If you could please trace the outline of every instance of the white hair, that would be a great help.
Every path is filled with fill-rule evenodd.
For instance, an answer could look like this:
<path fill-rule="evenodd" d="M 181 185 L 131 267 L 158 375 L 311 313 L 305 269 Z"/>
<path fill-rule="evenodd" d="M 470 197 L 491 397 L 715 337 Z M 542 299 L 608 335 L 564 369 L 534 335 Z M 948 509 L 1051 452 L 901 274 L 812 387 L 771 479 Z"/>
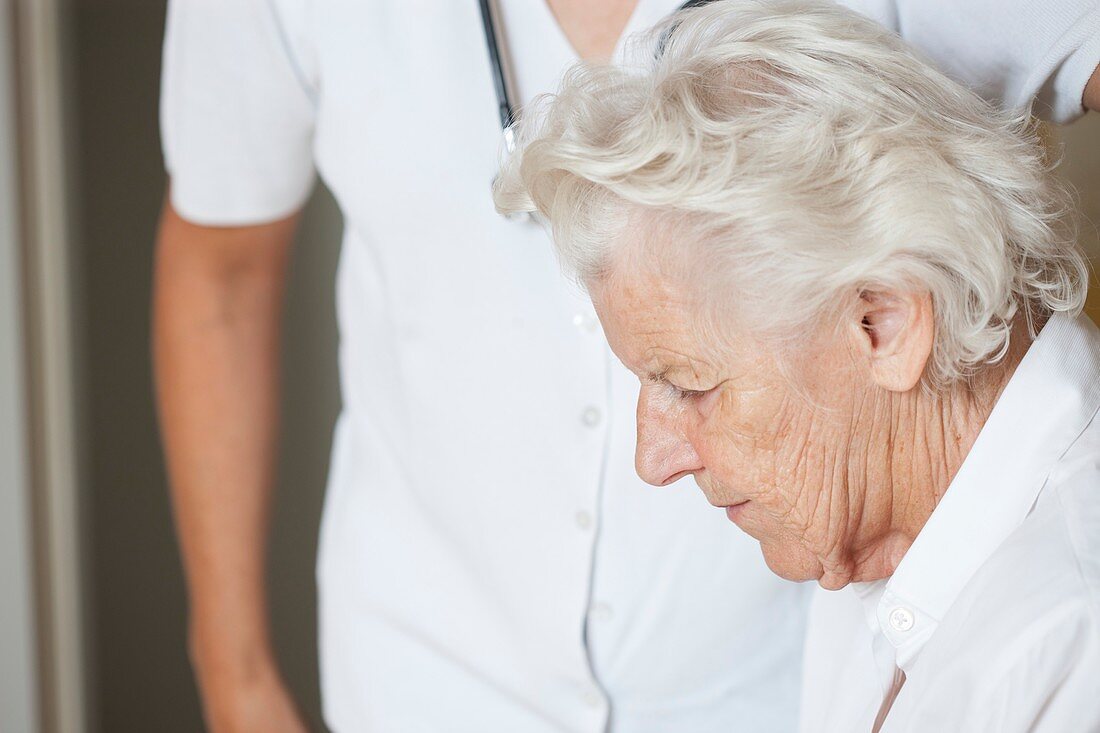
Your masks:
<path fill-rule="evenodd" d="M 940 384 L 965 376 L 1006 353 L 1013 321 L 1022 315 L 1034 335 L 1037 322 L 1056 312 L 1078 313 L 1083 306 L 1089 271 L 1075 242 L 1065 192 L 1053 179 L 1027 112 L 1003 113 L 932 68 L 896 36 L 862 16 L 828 2 L 809 0 L 725 0 L 676 14 L 650 38 L 644 65 L 579 64 L 567 74 L 557 95 L 545 98 L 521 123 L 519 150 L 504 165 L 494 190 L 498 210 L 536 212 L 549 222 L 562 265 L 585 282 L 606 274 L 617 246 L 631 239 L 668 249 L 672 242 L 690 242 L 701 291 L 724 294 L 763 333 L 793 336 L 862 292 L 927 289 L 937 318 L 934 348 L 926 378 Z"/>

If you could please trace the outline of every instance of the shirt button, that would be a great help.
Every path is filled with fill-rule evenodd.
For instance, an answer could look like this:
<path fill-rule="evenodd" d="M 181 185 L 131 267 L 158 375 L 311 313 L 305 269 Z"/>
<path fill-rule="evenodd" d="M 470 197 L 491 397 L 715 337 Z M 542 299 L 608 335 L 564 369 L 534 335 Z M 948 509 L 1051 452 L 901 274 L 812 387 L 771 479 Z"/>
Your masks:
<path fill-rule="evenodd" d="M 578 527 L 583 530 L 591 528 L 593 521 L 592 515 L 588 511 L 581 510 L 576 513 L 575 520 Z"/>
<path fill-rule="evenodd" d="M 913 613 L 909 609 L 902 607 L 897 607 L 892 610 L 889 616 L 889 622 L 891 627 L 895 630 L 901 632 L 908 632 L 914 625 L 915 620 Z"/>
<path fill-rule="evenodd" d="M 592 619 L 598 622 L 603 623 L 610 621 L 613 616 L 612 608 L 607 603 L 595 603 L 591 609 L 591 615 Z"/>
<path fill-rule="evenodd" d="M 588 333 L 595 333 L 598 327 L 598 319 L 594 314 L 580 313 L 573 316 L 573 325 L 579 329 Z"/>
<path fill-rule="evenodd" d="M 582 695 L 584 703 L 591 708 L 599 708 L 603 703 L 603 695 L 597 690 L 593 688 L 588 688 Z"/>
<path fill-rule="evenodd" d="M 602 418 L 602 414 L 600 410 L 593 406 L 589 406 L 582 412 L 581 417 L 583 424 L 589 427 L 594 427 L 598 425 Z"/>

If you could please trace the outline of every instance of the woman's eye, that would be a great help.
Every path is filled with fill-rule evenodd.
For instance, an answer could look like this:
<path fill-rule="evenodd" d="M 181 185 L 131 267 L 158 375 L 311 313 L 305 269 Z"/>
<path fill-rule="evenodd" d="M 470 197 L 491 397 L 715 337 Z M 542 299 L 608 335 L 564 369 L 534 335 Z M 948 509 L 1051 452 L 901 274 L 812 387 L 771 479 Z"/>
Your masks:
<path fill-rule="evenodd" d="M 696 399 L 708 393 L 711 390 L 690 390 L 679 388 L 674 385 L 670 385 L 677 398 L 683 400 L 691 400 Z"/>

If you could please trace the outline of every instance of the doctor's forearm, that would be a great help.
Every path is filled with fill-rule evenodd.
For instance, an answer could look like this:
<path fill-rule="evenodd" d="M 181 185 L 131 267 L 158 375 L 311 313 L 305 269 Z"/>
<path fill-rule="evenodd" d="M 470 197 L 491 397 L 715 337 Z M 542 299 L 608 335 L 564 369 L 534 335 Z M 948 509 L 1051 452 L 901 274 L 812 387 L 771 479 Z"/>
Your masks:
<path fill-rule="evenodd" d="M 191 653 L 201 687 L 229 688 L 262 670 L 272 669 L 265 607 L 264 554 L 278 420 L 278 356 L 280 309 L 288 252 L 295 222 L 293 218 L 263 226 L 219 229 L 200 227 L 184 221 L 166 204 L 158 240 L 155 272 L 153 341 L 157 396 L 175 515 L 189 592 Z"/>

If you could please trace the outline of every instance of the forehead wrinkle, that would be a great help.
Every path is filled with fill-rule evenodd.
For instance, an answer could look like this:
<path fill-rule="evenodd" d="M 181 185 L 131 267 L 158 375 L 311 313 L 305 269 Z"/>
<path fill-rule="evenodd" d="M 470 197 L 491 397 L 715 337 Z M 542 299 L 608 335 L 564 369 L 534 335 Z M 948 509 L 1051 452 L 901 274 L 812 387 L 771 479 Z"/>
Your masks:
<path fill-rule="evenodd" d="M 655 381 L 673 369 L 688 371 L 697 380 L 720 378 L 721 344 L 710 343 L 716 336 L 716 330 L 709 326 L 709 317 L 701 293 L 694 292 L 693 280 L 674 266 L 671 272 L 666 257 L 645 256 L 647 247 L 644 241 L 627 243 L 624 236 L 605 270 L 597 281 L 603 303 L 615 306 L 613 316 L 625 328 L 622 333 L 635 343 L 636 371 Z"/>

